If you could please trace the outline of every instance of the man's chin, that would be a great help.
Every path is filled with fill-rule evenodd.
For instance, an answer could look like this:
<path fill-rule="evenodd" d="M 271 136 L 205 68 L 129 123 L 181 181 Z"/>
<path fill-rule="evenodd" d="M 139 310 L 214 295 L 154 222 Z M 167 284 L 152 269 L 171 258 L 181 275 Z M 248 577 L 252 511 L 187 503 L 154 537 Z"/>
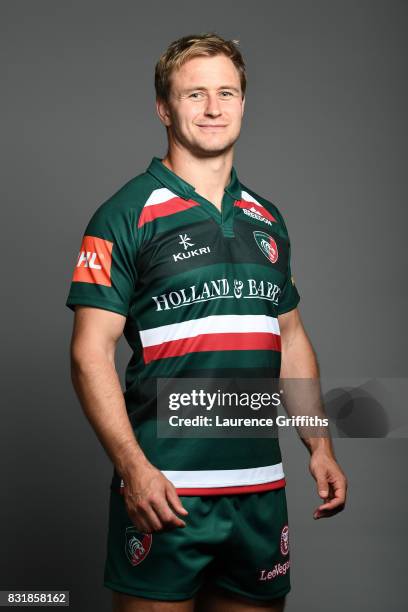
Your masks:
<path fill-rule="evenodd" d="M 226 153 L 232 149 L 234 145 L 235 140 L 234 142 L 229 142 L 224 144 L 212 145 L 205 143 L 197 143 L 193 148 L 194 154 L 198 157 L 216 157 L 222 155 Z"/>

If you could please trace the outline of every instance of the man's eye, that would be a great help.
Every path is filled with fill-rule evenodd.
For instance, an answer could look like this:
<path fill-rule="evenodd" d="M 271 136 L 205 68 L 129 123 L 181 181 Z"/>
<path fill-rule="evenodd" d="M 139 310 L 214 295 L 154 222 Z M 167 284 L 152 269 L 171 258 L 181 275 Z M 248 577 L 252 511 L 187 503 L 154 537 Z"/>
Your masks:
<path fill-rule="evenodd" d="M 228 91 L 221 91 L 222 97 L 228 97 L 233 96 L 232 92 Z M 202 92 L 192 92 L 189 97 L 193 97 L 195 99 L 202 95 Z M 227 95 L 224 95 L 225 94 Z"/>

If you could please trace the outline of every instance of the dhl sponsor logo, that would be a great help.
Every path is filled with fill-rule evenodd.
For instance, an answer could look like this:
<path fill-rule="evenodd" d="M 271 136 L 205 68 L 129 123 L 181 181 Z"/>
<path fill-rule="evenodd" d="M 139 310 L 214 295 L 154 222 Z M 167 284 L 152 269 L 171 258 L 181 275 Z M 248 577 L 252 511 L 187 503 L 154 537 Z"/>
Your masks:
<path fill-rule="evenodd" d="M 112 252 L 113 242 L 93 236 L 85 235 L 81 245 L 76 266 L 74 271 L 72 281 L 84 282 L 108 286 L 112 286 L 111 277 Z"/>

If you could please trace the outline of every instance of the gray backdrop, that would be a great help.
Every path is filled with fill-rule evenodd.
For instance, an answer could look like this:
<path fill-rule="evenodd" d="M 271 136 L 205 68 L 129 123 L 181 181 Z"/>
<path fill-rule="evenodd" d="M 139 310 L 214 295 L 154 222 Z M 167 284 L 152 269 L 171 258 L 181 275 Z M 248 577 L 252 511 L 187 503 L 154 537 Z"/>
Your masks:
<path fill-rule="evenodd" d="M 224 0 L 197 2 L 100 2 L 1 1 L 1 40 L 2 194 L 2 386 L 0 551 L 0 589 L 70 589 L 72 610 L 110 610 L 110 593 L 102 584 L 111 465 L 81 411 L 70 382 L 68 354 L 73 315 L 64 305 L 82 233 L 95 208 L 128 180 L 145 169 L 153 156 L 166 153 L 165 131 L 155 114 L 153 78 L 155 61 L 171 41 L 185 34 L 212 30 L 227 38 L 239 38 L 249 74 L 244 126 L 236 150 L 235 164 L 241 181 L 276 203 L 286 217 L 293 247 L 293 270 L 301 297 L 299 308 L 319 359 L 322 376 L 407 377 L 405 313 L 407 309 L 406 269 L 407 39 L 407 2 L 392 0 L 374 1 L 244 2 Z M 402 611 L 406 604 L 406 439 L 336 439 L 336 454 L 351 483 L 347 511 L 329 520 L 312 521 L 312 510 L 319 504 L 315 484 L 308 471 L 308 453 L 299 440 L 289 437 L 282 441 L 291 529 L 292 587 L 287 611 Z M 121 376 L 130 354 L 124 341 L 120 342 L 117 363 Z"/>

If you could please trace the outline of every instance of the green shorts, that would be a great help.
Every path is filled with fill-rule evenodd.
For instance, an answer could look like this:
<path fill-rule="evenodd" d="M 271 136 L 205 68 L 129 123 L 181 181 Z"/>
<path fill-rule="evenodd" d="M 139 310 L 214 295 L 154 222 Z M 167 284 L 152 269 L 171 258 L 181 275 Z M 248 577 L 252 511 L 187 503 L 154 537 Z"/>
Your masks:
<path fill-rule="evenodd" d="M 170 530 L 145 534 L 138 532 L 127 514 L 123 495 L 111 488 L 108 537 L 104 579 L 105 586 L 116 591 L 145 598 L 172 601 L 192 598 L 203 585 L 210 583 L 248 598 L 264 601 L 285 595 L 290 591 L 289 536 L 285 487 L 277 489 L 246 494 L 198 496 L 180 496 L 183 505 L 189 512 L 184 519 L 187 526 Z"/>

